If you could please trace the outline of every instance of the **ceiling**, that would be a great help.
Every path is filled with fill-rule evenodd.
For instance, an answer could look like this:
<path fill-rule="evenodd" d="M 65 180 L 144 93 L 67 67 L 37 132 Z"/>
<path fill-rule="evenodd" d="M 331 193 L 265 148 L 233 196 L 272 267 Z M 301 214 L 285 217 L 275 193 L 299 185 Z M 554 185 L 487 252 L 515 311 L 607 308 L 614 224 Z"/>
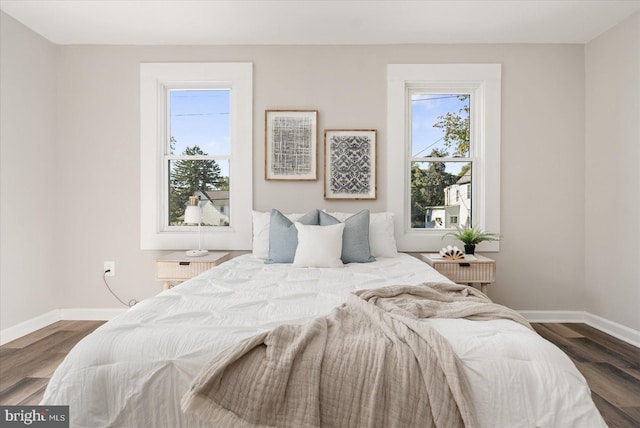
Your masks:
<path fill-rule="evenodd" d="M 315 0 L 282 1 L 260 0 L 253 1 L 237 0 L 233 1 L 151 0 L 128 1 L 116 0 L 0 0 L 0 9 L 56 44 L 189 45 L 254 44 L 387 44 L 410 43 L 586 43 L 640 10 L 640 0 L 572 1 L 555 0 L 533 1 L 468 1 L 456 0 L 424 1 L 365 1 Z"/>

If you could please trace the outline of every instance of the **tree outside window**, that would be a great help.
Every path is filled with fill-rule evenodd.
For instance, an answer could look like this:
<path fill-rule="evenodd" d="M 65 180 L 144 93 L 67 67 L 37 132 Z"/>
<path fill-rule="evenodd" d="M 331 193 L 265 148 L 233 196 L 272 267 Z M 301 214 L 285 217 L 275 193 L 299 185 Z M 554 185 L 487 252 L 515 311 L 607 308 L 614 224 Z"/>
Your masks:
<path fill-rule="evenodd" d="M 470 94 L 444 94 L 416 93 L 412 96 L 412 147 L 411 170 L 411 228 L 446 228 L 455 227 L 461 221 L 461 226 L 471 225 L 471 193 L 466 191 L 471 185 L 471 174 L 472 162 L 470 158 Z"/>
<path fill-rule="evenodd" d="M 168 164 L 168 225 L 173 226 L 184 226 L 184 212 L 190 196 L 198 196 L 203 213 L 203 226 L 229 226 L 229 152 L 230 148 L 229 137 L 229 90 L 200 89 L 192 90 L 182 89 L 169 91 L 168 125 L 171 133 L 168 148 L 167 160 Z"/>

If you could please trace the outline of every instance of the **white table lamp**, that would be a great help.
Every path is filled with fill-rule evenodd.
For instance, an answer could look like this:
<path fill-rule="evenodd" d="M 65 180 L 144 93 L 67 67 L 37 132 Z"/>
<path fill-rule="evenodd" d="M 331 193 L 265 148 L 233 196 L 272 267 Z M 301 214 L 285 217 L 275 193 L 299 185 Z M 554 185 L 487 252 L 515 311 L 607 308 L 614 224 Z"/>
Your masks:
<path fill-rule="evenodd" d="M 194 257 L 198 257 L 203 256 L 208 254 L 208 250 L 202 248 L 202 234 L 201 229 L 202 215 L 202 211 L 199 205 L 188 205 L 186 208 L 184 218 L 184 222 L 188 224 L 198 224 L 199 244 L 197 250 L 189 250 L 185 252 L 186 256 Z M 193 203 L 193 199 L 189 201 Z"/>

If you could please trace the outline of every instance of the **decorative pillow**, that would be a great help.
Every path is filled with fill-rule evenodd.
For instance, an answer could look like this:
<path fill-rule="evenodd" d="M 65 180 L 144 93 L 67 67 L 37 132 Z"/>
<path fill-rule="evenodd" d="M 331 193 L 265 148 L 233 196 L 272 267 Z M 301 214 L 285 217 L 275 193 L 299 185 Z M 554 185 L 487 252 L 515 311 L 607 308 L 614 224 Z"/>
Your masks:
<path fill-rule="evenodd" d="M 270 216 L 270 212 L 266 212 L 252 211 L 253 223 L 253 247 L 252 252 L 254 257 L 264 259 L 268 258 L 269 248 L 269 236 Z"/>
<path fill-rule="evenodd" d="M 293 265 L 297 267 L 339 267 L 343 266 L 341 259 L 343 236 L 343 232 L 346 224 L 342 223 L 326 226 L 322 226 L 304 225 L 299 222 L 295 222 L 295 226 L 298 234 L 298 245 L 295 254 Z"/>
<path fill-rule="evenodd" d="M 369 236 L 369 243 L 372 257 L 396 257 L 398 253 L 395 239 L 394 220 L 394 214 L 390 212 L 370 213 Z M 354 214 L 351 213 L 336 212 L 331 212 L 330 215 L 341 221 L 345 221 Z"/>
<path fill-rule="evenodd" d="M 363 210 L 347 218 L 344 222 L 345 226 L 342 239 L 342 252 L 341 259 L 343 263 L 366 263 L 375 261 L 375 258 L 371 256 L 369 233 L 370 214 L 369 210 Z M 340 220 L 320 210 L 319 215 L 319 222 L 320 226 L 339 224 Z"/>
<path fill-rule="evenodd" d="M 292 221 L 290 220 L 278 210 L 273 209 L 270 216 L 269 235 L 269 244 L 268 257 L 265 263 L 269 264 L 276 263 L 293 263 L 298 243 L 298 232 Z M 299 218 L 298 222 L 304 225 L 318 225 L 318 210 L 315 209 Z"/>
<path fill-rule="evenodd" d="M 370 243 L 372 255 L 375 257 L 397 257 L 398 253 L 395 237 L 394 220 L 394 214 L 390 212 L 372 213 L 370 221 Z"/>
<path fill-rule="evenodd" d="M 269 255 L 269 233 L 271 212 L 252 211 L 253 223 L 253 249 L 252 253 L 254 257 L 262 259 L 267 259 Z M 303 213 L 291 213 L 284 216 L 293 222 L 296 221 L 306 214 Z"/>

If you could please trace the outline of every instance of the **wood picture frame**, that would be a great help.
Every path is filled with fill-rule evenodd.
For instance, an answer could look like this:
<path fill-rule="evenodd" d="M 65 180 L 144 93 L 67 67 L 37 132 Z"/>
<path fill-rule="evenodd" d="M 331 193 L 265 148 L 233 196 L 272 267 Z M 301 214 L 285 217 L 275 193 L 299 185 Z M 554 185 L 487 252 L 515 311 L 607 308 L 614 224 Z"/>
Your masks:
<path fill-rule="evenodd" d="M 324 195 L 325 200 L 375 200 L 377 196 L 377 130 L 373 129 L 361 130 L 329 130 L 324 130 L 325 160 Z"/>
<path fill-rule="evenodd" d="M 318 112 L 314 110 L 265 110 L 265 180 L 313 181 L 318 179 L 317 172 L 317 137 L 318 131 L 317 118 Z"/>

